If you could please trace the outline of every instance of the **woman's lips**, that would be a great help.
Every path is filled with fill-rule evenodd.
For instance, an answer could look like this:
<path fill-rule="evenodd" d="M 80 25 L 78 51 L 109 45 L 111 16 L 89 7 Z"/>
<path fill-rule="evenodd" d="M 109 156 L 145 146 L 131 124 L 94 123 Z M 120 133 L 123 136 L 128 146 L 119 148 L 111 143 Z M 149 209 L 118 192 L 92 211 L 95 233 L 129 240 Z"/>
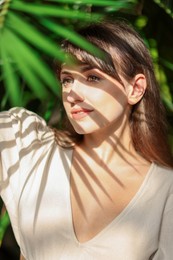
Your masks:
<path fill-rule="evenodd" d="M 76 120 L 82 119 L 83 118 L 87 116 L 89 115 L 87 114 L 89 114 L 94 110 L 91 110 L 83 108 L 75 108 L 77 109 L 72 109 L 71 112 L 72 118 Z"/>

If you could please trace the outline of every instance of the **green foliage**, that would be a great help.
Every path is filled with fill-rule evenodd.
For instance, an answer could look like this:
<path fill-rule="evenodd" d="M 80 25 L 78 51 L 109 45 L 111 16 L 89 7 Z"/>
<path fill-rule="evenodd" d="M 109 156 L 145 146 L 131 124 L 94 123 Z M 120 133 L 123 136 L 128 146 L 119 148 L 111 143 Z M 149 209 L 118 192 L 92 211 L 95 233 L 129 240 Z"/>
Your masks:
<path fill-rule="evenodd" d="M 164 9 L 167 14 L 169 14 L 173 19 L 173 2 L 170 0 L 154 0 L 158 5 Z"/>
<path fill-rule="evenodd" d="M 100 20 L 107 14 L 113 13 L 121 10 L 126 12 L 131 11 L 137 0 L 110 1 L 104 0 L 56 0 L 50 1 L 4 0 L 0 0 L 0 7 L 0 80 L 1 84 L 0 89 L 1 97 L 0 104 L 0 108 L 3 109 L 13 106 L 30 106 L 34 100 L 36 104 L 36 112 L 40 112 L 38 104 L 41 104 L 42 112 L 46 120 L 49 120 L 57 98 L 61 96 L 61 90 L 52 67 L 52 60 L 55 59 L 62 61 L 64 60 L 64 54 L 61 50 L 60 43 L 63 38 L 68 38 L 77 45 L 96 55 L 100 55 L 97 49 L 75 33 L 75 29 L 89 22 Z M 4 211 L 0 216 L 0 244 L 9 222 L 8 214 Z M 60 101 L 57 109 L 61 108 Z"/>
<path fill-rule="evenodd" d="M 35 0 L 0 0 L 0 92 L 1 96 L 0 103 L 0 109 L 5 109 L 11 106 L 24 106 L 30 108 L 45 117 L 48 121 L 56 104 L 59 112 L 61 109 L 61 102 L 56 103 L 61 97 L 61 90 L 56 78 L 56 74 L 53 70 L 53 60 L 56 59 L 62 62 L 65 57 L 60 47 L 60 43 L 63 38 L 68 38 L 77 45 L 99 56 L 100 52 L 76 33 L 76 29 L 92 21 L 97 21 L 106 17 L 113 19 L 120 17 L 130 20 L 143 37 L 150 50 L 154 63 L 156 76 L 160 84 L 161 94 L 163 100 L 167 111 L 168 119 L 170 123 L 170 142 L 173 148 L 173 130 L 171 126 L 173 122 L 173 60 L 172 48 L 173 40 L 171 29 L 173 28 L 173 1 L 159 0 L 120 0 Z M 1 242 L 9 222 L 8 215 L 3 212 L 0 218 L 0 240 Z M 167 44 L 172 40 L 171 46 L 163 47 L 163 42 Z M 161 33 L 164 33 L 165 37 L 160 37 Z M 172 24 L 168 28 L 165 25 Z"/>
<path fill-rule="evenodd" d="M 83 24 L 89 22 L 99 20 L 104 16 L 98 12 L 93 12 L 92 8 L 100 7 L 103 8 L 102 13 L 108 7 L 118 10 L 131 7 L 133 1 L 107 1 L 103 0 L 95 1 L 91 0 L 77 1 L 73 0 L 63 1 L 44 1 L 44 3 L 37 1 L 5 0 L 1 1 L 0 18 L 0 36 L 1 40 L 0 45 L 1 75 L 1 81 L 4 88 L 5 97 L 0 102 L 1 110 L 8 104 L 15 106 L 27 106 L 33 100 L 39 100 L 43 104 L 56 96 L 60 96 L 61 91 L 51 67 L 50 66 L 50 59 L 64 60 L 64 55 L 61 50 L 59 44 L 61 39 L 65 37 L 82 47 L 92 52 L 97 53 L 96 49 L 77 35 L 74 31 L 73 27 L 80 23 Z"/>
<path fill-rule="evenodd" d="M 0 218 L 0 246 L 1 246 L 3 238 L 7 228 L 10 223 L 9 217 L 6 211 L 5 211 L 1 213 Z"/>

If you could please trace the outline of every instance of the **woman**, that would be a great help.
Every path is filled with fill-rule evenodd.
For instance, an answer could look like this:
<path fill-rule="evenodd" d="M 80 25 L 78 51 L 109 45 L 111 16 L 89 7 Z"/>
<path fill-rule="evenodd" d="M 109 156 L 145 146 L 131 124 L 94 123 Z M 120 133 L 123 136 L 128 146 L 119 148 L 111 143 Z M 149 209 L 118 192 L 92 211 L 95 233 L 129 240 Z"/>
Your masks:
<path fill-rule="evenodd" d="M 47 126 L 43 119 L 31 112 L 20 108 L 15 108 L 1 114 L 1 194 L 9 213 L 16 238 L 20 246 L 22 254 L 27 260 L 70 259 L 77 259 L 156 260 L 166 260 L 171 259 L 173 252 L 172 242 L 173 234 L 173 172 L 171 168 L 173 164 L 172 156 L 167 143 L 164 119 L 162 106 L 150 56 L 143 42 L 136 32 L 126 24 L 118 21 L 113 23 L 107 22 L 93 24 L 79 31 L 78 33 L 100 49 L 100 55 L 93 55 L 65 40 L 62 47 L 67 54 L 67 60 L 58 67 L 58 74 L 62 84 L 63 104 L 73 129 L 68 128 L 64 133 L 54 130 Z"/>

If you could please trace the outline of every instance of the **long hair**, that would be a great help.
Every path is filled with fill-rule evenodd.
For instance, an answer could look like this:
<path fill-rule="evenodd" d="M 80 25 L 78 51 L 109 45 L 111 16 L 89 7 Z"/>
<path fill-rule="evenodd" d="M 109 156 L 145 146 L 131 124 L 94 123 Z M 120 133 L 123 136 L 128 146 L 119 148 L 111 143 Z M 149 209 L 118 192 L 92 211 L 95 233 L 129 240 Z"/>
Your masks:
<path fill-rule="evenodd" d="M 103 58 L 95 56 L 73 44 L 68 40 L 64 40 L 62 46 L 63 50 L 67 53 L 78 59 L 79 56 L 83 63 L 89 64 L 94 67 L 96 67 L 120 81 L 120 76 L 123 76 L 127 80 L 131 80 L 136 74 L 141 73 L 145 75 L 147 83 L 147 87 L 143 98 L 136 104 L 132 108 L 130 118 L 130 125 L 132 141 L 136 151 L 149 161 L 158 163 L 158 164 L 166 166 L 173 166 L 173 160 L 167 138 L 167 130 L 165 120 L 165 114 L 163 105 L 160 98 L 159 89 L 154 72 L 152 61 L 149 52 L 140 36 L 138 34 L 133 28 L 126 23 L 121 21 L 117 21 L 113 22 L 99 22 L 88 26 L 78 31 L 79 34 L 91 43 L 99 48 L 104 54 Z M 82 140 L 82 136 L 78 135 L 72 128 L 68 132 L 73 141 L 73 144 Z"/>

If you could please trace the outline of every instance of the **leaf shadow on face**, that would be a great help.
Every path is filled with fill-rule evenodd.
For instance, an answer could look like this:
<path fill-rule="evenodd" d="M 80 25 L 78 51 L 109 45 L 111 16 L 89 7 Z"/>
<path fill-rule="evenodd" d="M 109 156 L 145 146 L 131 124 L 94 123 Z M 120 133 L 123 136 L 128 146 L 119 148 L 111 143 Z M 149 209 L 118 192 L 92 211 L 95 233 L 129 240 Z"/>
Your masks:
<path fill-rule="evenodd" d="M 96 186 L 100 188 L 107 198 L 111 201 L 112 199 L 105 185 L 100 181 L 99 177 L 95 173 L 96 169 L 91 167 L 80 153 L 76 153 L 73 158 L 72 162 L 74 170 L 83 184 L 98 204 L 102 207 L 102 202 L 92 185 L 94 182 Z M 118 155 L 127 165 L 133 169 L 135 173 L 140 174 L 139 168 L 134 165 L 131 161 L 132 154 L 128 148 L 123 142 L 121 136 L 116 136 L 116 132 L 123 124 L 123 117 L 117 119 L 114 129 L 109 128 L 109 131 L 111 138 L 107 138 L 108 145 L 112 147 Z M 96 166 L 100 167 L 100 161 L 102 164 L 102 166 L 112 180 L 112 182 L 116 182 L 125 191 L 126 187 L 119 177 L 116 176 L 116 170 L 118 173 L 118 168 L 111 169 L 107 164 L 103 162 L 96 152 L 95 153 L 94 144 L 92 149 L 89 154 L 86 150 L 86 156 L 91 158 L 95 158 L 95 162 Z M 98 111 L 96 106 L 95 111 L 98 116 L 96 117 L 92 113 L 88 115 L 94 122 L 102 132 L 103 127 L 108 127 L 110 123 L 104 114 L 104 106 L 102 112 Z M 76 200 L 81 211 L 85 218 L 87 218 L 86 210 L 83 204 L 82 199 L 80 194 L 80 190 L 72 174 L 71 177 L 71 187 L 73 195 L 76 197 Z M 124 104 L 119 97 L 120 96 L 126 98 L 124 91 L 120 88 L 116 89 L 113 97 L 118 105 L 123 108 Z M 71 93 L 74 94 L 77 101 L 76 103 L 72 103 L 71 106 L 72 107 L 76 105 L 80 107 L 89 108 L 90 106 L 85 99 L 80 101 L 81 97 L 76 93 Z M 97 143 L 98 146 L 104 141 L 101 137 Z M 143 118 L 140 112 L 136 113 L 136 117 Z M 132 108 L 130 107 L 128 112 L 129 120 Z M 123 132 L 125 127 L 124 125 L 121 130 Z M 109 92 L 105 94 L 113 94 Z M 106 92 L 106 88 L 104 88 L 105 93 Z M 116 113 L 116 106 L 114 113 Z M 116 84 L 114 87 L 116 88 Z M 65 95 L 65 99 L 67 98 Z"/>

